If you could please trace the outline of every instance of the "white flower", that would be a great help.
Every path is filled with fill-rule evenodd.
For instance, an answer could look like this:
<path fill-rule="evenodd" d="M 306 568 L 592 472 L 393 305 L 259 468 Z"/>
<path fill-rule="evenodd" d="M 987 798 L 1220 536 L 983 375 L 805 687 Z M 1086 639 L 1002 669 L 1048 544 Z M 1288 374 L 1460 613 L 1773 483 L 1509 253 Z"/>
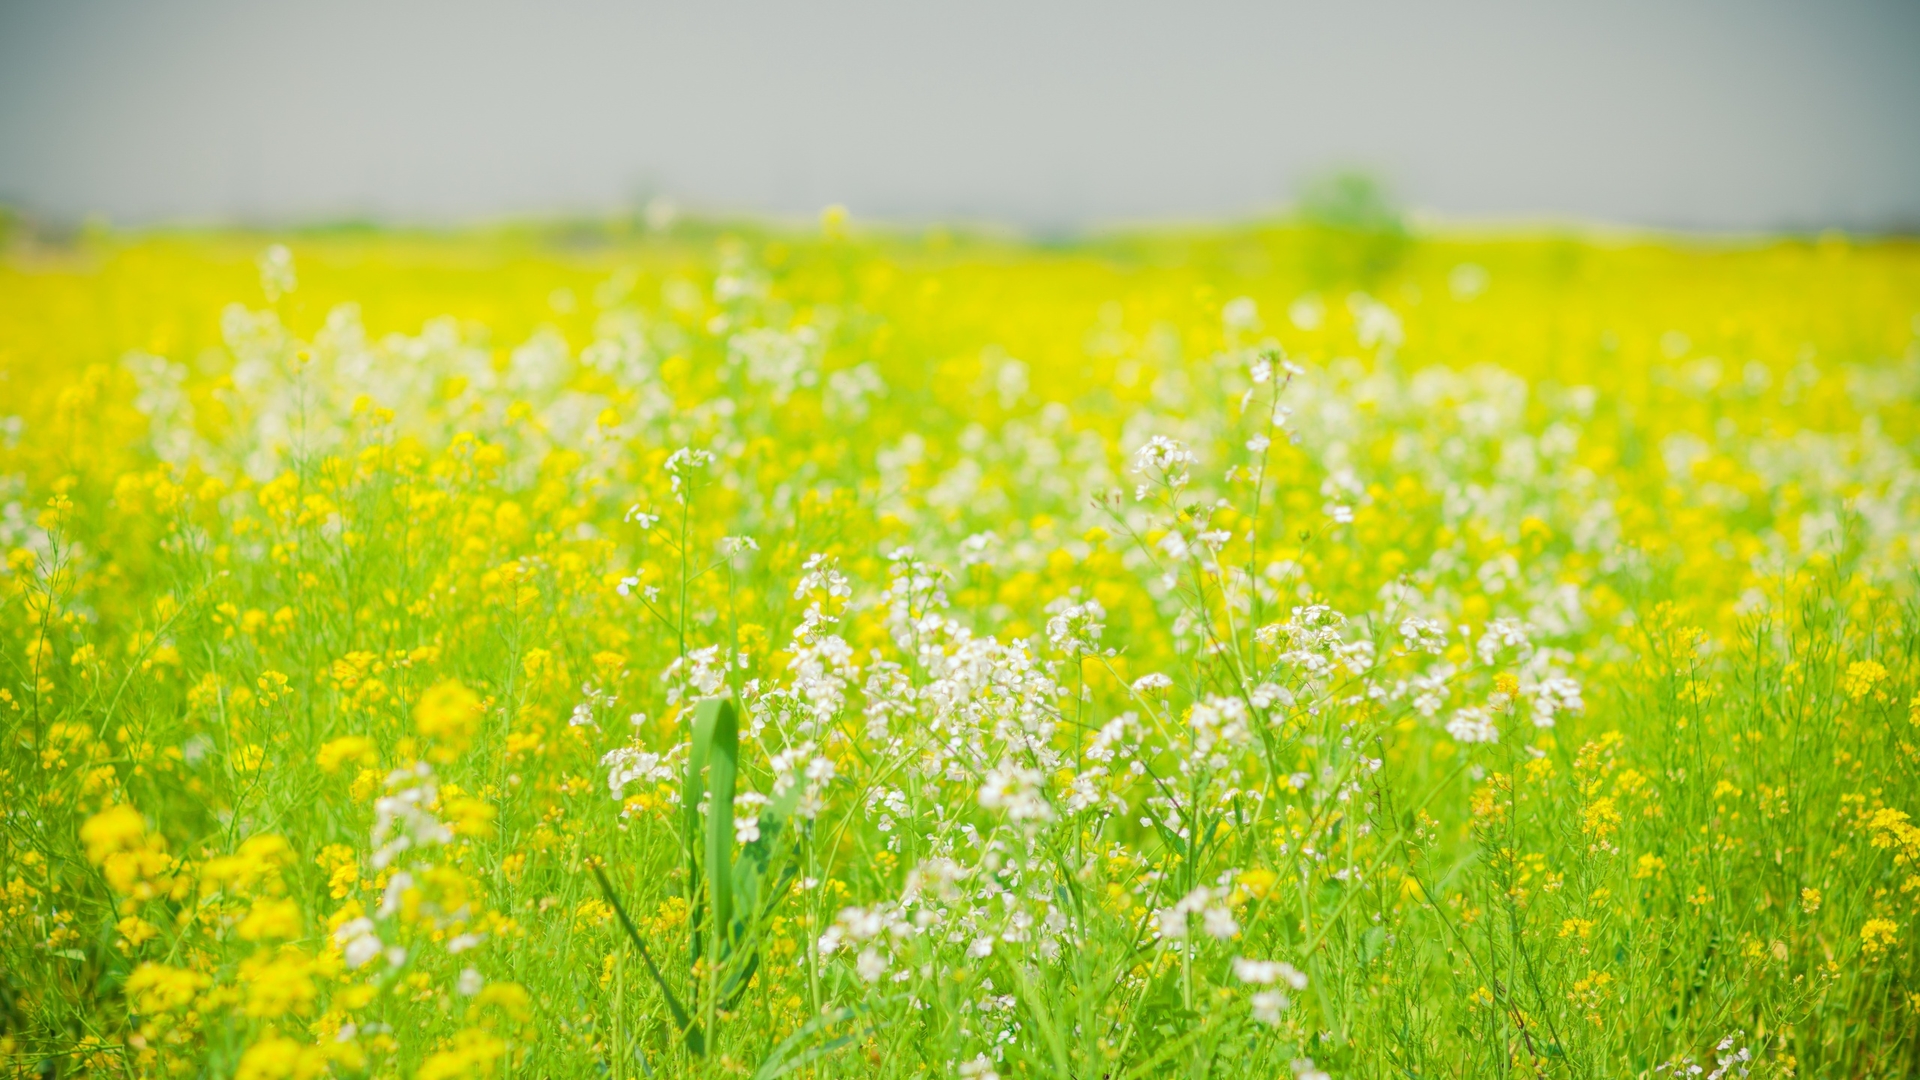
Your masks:
<path fill-rule="evenodd" d="M 1240 927 L 1229 909 L 1223 906 L 1214 906 L 1206 909 L 1202 914 L 1203 930 L 1210 936 L 1217 940 L 1230 940 L 1239 933 Z"/>
<path fill-rule="evenodd" d="M 1289 319 L 1296 328 L 1303 331 L 1315 331 L 1321 326 L 1325 316 L 1325 305 L 1317 295 L 1307 294 L 1295 300 L 1289 308 Z"/>
<path fill-rule="evenodd" d="M 1253 1017 L 1257 1021 L 1270 1026 L 1277 1026 L 1281 1021 L 1281 1014 L 1290 1004 L 1288 997 L 1282 992 L 1277 990 L 1265 990 L 1253 995 L 1250 1002 Z"/>
<path fill-rule="evenodd" d="M 815 591 L 825 592 L 830 598 L 849 598 L 852 590 L 847 579 L 838 572 L 833 557 L 817 553 L 808 558 L 802 568 L 803 575 L 793 594 L 793 599 L 802 600 Z"/>
<path fill-rule="evenodd" d="M 1159 673 L 1149 673 L 1135 680 L 1132 684 L 1132 690 L 1137 693 L 1142 694 L 1167 690 L 1173 686 L 1172 680 L 1166 675 Z"/>
<path fill-rule="evenodd" d="M 1435 621 L 1415 616 L 1409 616 L 1401 621 L 1398 628 L 1408 649 L 1439 655 L 1444 651 L 1448 640 L 1445 629 Z"/>
<path fill-rule="evenodd" d="M 988 773 L 978 793 L 978 804 L 985 809 L 1004 809 L 1012 820 L 1019 822 L 1048 822 L 1054 819 L 1054 811 L 1041 792 L 1042 774 L 1037 770 L 1016 765 L 1003 764 Z"/>
<path fill-rule="evenodd" d="M 1049 604 L 1045 610 L 1052 616 L 1047 625 L 1047 631 L 1051 644 L 1060 651 L 1075 655 L 1095 653 L 1104 627 L 1105 610 L 1098 600 L 1090 599 L 1082 603 L 1074 603 L 1063 597 Z"/>
<path fill-rule="evenodd" d="M 1491 663 L 1502 651 L 1512 649 L 1522 660 L 1530 656 L 1533 650 L 1525 625 L 1511 619 L 1501 618 L 1490 623 L 1475 645 L 1482 663 Z"/>
<path fill-rule="evenodd" d="M 665 755 L 652 753 L 629 747 L 611 750 L 601 758 L 601 765 L 608 769 L 608 782 L 612 798 L 617 801 L 623 799 L 627 785 L 642 781 L 657 783 L 672 778 L 674 770 Z"/>
<path fill-rule="evenodd" d="M 1557 714 L 1562 712 L 1581 713 L 1584 709 L 1581 687 L 1575 680 L 1563 677 L 1552 677 L 1541 681 L 1532 687 L 1523 688 L 1522 693 L 1532 697 L 1532 717 L 1536 727 L 1547 728 L 1554 726 Z"/>
<path fill-rule="evenodd" d="M 1200 755 L 1211 754 L 1218 746 L 1241 747 L 1249 745 L 1254 738 L 1246 702 L 1237 697 L 1210 696 L 1194 704 L 1190 712 L 1189 721 L 1194 733 L 1194 749 Z"/>
<path fill-rule="evenodd" d="M 456 990 L 461 996 L 471 997 L 475 996 L 484 988 L 486 980 L 476 969 L 470 967 L 462 970 L 456 984 Z"/>
<path fill-rule="evenodd" d="M 673 492 L 682 502 L 686 501 L 693 474 L 710 466 L 715 459 L 713 454 L 705 450 L 696 450 L 689 447 L 683 447 L 669 456 L 662 469 L 670 475 Z"/>
<path fill-rule="evenodd" d="M 976 565 L 990 565 L 992 560 L 991 552 L 1001 544 L 1001 538 L 991 530 L 970 535 L 959 544 L 960 561 L 963 568 L 969 568 Z"/>
<path fill-rule="evenodd" d="M 1218 940 L 1227 940 L 1239 934 L 1240 927 L 1224 903 L 1225 893 L 1216 891 L 1204 886 L 1198 886 L 1173 905 L 1156 913 L 1157 920 L 1162 937 L 1179 940 L 1188 937 L 1189 918 L 1196 914 L 1201 916 L 1203 932 Z"/>
<path fill-rule="evenodd" d="M 1244 331 L 1257 330 L 1260 325 L 1257 303 L 1251 297 L 1241 296 L 1227 302 L 1222 309 L 1222 321 L 1228 331 Z"/>
<path fill-rule="evenodd" d="M 1308 983 L 1306 975 L 1287 963 L 1278 961 L 1264 961 L 1237 957 L 1232 960 L 1232 968 L 1236 978 L 1243 982 L 1260 985 L 1270 985 L 1283 980 L 1295 990 L 1304 989 Z"/>
<path fill-rule="evenodd" d="M 1001 1080 L 991 1061 L 983 1053 L 968 1061 L 962 1062 L 957 1066 L 957 1072 L 961 1080 Z"/>
<path fill-rule="evenodd" d="M 1134 472 L 1152 479 L 1157 479 L 1176 490 L 1184 488 L 1189 481 L 1189 469 L 1197 459 L 1182 443 L 1164 436 L 1154 436 L 1134 453 Z M 1144 499 L 1145 485 L 1142 486 L 1136 497 Z"/>
<path fill-rule="evenodd" d="M 334 933 L 334 940 L 342 949 L 344 959 L 349 969 L 358 969 L 379 955 L 384 948 L 384 944 L 377 935 L 375 924 L 370 918 L 360 917 L 342 924 Z"/>
<path fill-rule="evenodd" d="M 754 792 L 740 792 L 735 799 L 735 809 L 734 826 L 736 844 L 743 846 L 759 840 L 762 836 L 758 808 L 765 805 L 769 800 L 766 795 Z"/>
<path fill-rule="evenodd" d="M 278 243 L 266 248 L 259 258 L 258 268 L 261 285 L 270 303 L 276 302 L 280 297 L 296 290 L 297 282 L 293 258 L 288 248 Z"/>
<path fill-rule="evenodd" d="M 437 803 L 438 793 L 431 766 L 421 761 L 411 769 L 396 770 L 387 776 L 386 785 L 390 793 L 375 802 L 376 821 L 371 835 L 375 850 L 369 862 L 375 870 L 384 869 L 404 852 L 417 848 L 448 843 L 453 840 L 453 832 L 425 808 Z"/>
<path fill-rule="evenodd" d="M 856 960 L 856 972 L 863 981 L 871 983 L 877 981 L 885 972 L 888 966 L 887 961 L 876 949 L 869 947 L 861 952 Z"/>
<path fill-rule="evenodd" d="M 662 680 L 668 684 L 667 699 L 669 704 L 677 704 L 681 701 L 713 696 L 719 693 L 726 683 L 725 660 L 719 656 L 719 645 L 693 650 L 670 663 L 662 675 Z"/>
<path fill-rule="evenodd" d="M 1490 714 L 1481 708 L 1469 707 L 1458 710 L 1446 726 L 1447 731 L 1456 741 L 1464 744 L 1483 743 L 1494 743 L 1498 741 L 1499 733 Z"/>

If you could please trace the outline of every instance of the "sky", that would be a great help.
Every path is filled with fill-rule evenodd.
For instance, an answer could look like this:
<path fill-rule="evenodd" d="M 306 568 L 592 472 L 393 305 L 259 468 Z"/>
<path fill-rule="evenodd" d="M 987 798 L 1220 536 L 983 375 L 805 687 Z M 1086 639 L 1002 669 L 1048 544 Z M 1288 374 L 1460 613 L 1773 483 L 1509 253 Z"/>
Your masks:
<path fill-rule="evenodd" d="M 0 201 L 56 220 L 100 215 L 115 223 L 377 221 L 441 223 L 630 210 L 658 197 L 706 211 L 802 216 L 841 202 L 859 219 L 994 222 L 1039 229 L 1231 218 L 1280 210 L 1316 177 L 1347 167 L 1375 174 L 1409 206 L 1442 219 L 1582 222 L 1705 230 L 1920 228 L 1920 3 L 1915 0 L 1525 0 L 1351 0 L 1335 3 L 972 1 L 646 3 L 638 0 L 341 0 L 304 4 L 235 0 L 0 0 Z"/>

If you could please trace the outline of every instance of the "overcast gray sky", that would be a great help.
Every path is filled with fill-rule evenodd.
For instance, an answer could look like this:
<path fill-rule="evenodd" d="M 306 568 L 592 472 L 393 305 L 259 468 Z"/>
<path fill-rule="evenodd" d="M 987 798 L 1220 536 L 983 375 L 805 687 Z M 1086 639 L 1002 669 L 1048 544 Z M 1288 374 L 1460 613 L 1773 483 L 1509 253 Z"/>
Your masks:
<path fill-rule="evenodd" d="M 1274 208 L 1330 166 L 1363 166 L 1386 178 L 1412 206 L 1450 217 L 1553 217 L 1663 226 L 1733 228 L 1920 225 L 1920 3 L 1915 0 L 1530 0 L 1354 0 L 1340 3 L 822 2 L 613 3 L 602 0 L 331 0 L 301 5 L 250 0 L 0 0 L 0 199 L 63 218 L 100 212 L 117 221 L 371 217 L 439 221 L 629 207 L 647 193 L 715 209 L 807 214 L 832 201 L 877 219 L 991 219 L 1052 229 L 1124 220 L 1215 218 Z"/>

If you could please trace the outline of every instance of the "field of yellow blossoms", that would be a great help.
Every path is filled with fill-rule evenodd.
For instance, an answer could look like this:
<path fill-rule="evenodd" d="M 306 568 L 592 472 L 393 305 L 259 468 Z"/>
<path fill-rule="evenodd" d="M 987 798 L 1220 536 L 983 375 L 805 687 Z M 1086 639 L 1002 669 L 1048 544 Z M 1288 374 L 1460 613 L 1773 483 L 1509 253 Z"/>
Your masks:
<path fill-rule="evenodd" d="M 868 230 L 832 211 L 816 226 L 550 226 L 439 234 L 374 231 L 14 235 L 0 260 L 0 1069 L 18 1077 L 744 1078 L 1913 1077 L 1920 1062 L 1920 247 L 1910 242 L 1356 233 L 1300 223 L 1030 242 L 971 232 Z"/>

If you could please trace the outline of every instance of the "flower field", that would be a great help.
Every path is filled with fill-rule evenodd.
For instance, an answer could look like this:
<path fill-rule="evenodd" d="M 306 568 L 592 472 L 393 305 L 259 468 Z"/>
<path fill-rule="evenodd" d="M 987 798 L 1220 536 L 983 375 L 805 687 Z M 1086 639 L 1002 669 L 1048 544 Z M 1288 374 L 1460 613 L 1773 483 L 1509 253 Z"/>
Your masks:
<path fill-rule="evenodd" d="M 971 233 L 864 231 L 830 212 L 818 228 L 526 229 L 480 233 L 88 234 L 59 245 L 19 238 L 0 260 L 0 1053 L 12 1076 L 933 1078 L 1902 1077 L 1920 1074 L 1920 254 L 1913 243 L 1355 234 L 1300 225 L 1132 234 L 1042 245 Z"/>

